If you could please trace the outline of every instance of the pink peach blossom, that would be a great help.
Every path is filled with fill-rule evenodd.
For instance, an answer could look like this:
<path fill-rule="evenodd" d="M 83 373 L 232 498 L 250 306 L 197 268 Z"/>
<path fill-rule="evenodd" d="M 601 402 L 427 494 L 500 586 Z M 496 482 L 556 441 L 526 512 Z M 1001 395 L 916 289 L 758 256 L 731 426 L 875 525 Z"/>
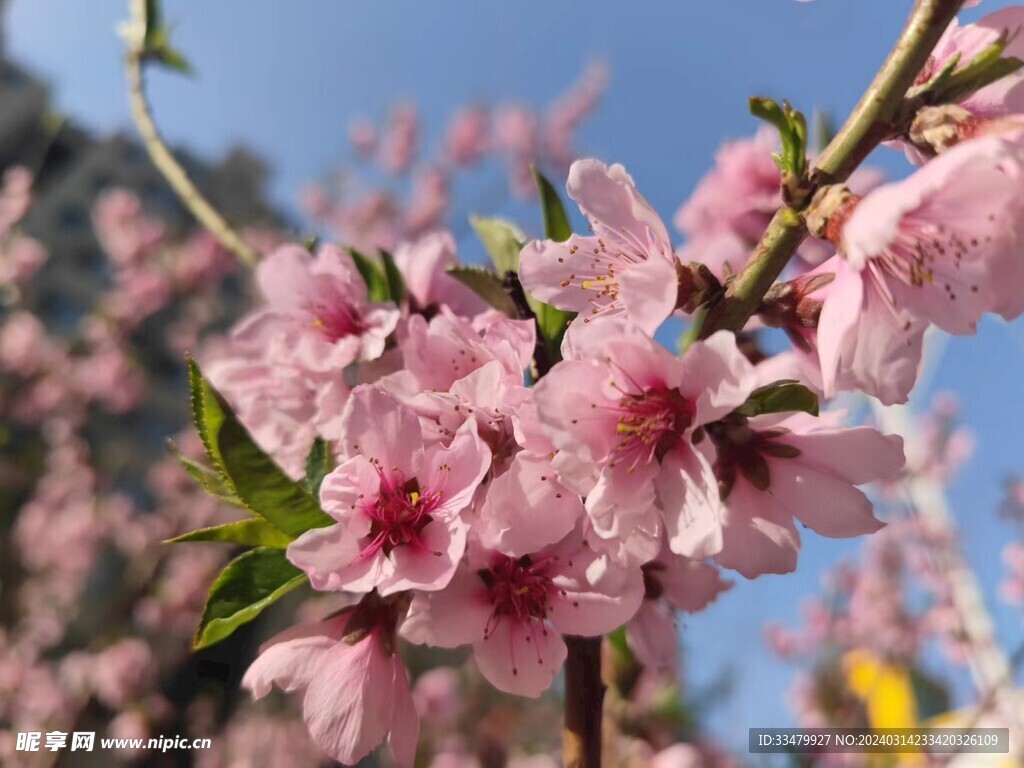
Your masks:
<path fill-rule="evenodd" d="M 840 250 L 849 268 L 835 268 L 836 280 L 828 287 L 817 330 L 817 348 L 826 395 L 843 387 L 844 379 L 889 403 L 904 401 L 914 381 L 923 330 L 928 322 L 956 335 L 973 333 L 982 314 L 990 311 L 1010 320 L 1024 311 L 1024 297 L 1016 287 L 1024 280 L 1024 261 L 1019 256 L 1024 213 L 1024 189 L 1020 182 L 1024 149 L 993 137 L 959 144 L 904 181 L 880 187 L 858 203 L 842 228 Z"/>
<path fill-rule="evenodd" d="M 662 526 L 666 527 L 673 552 L 703 558 L 716 553 L 721 545 L 707 506 L 717 504 L 708 466 L 689 440 L 696 428 L 723 417 L 744 402 L 755 385 L 753 368 L 737 349 L 733 335 L 724 331 L 691 346 L 680 360 L 633 326 L 618 323 L 608 326 L 605 333 L 582 336 L 570 359 L 557 364 L 534 388 L 539 416 L 557 451 L 554 463 L 561 482 L 586 498 L 586 508 L 595 536 L 592 545 L 614 547 L 621 562 L 637 565 L 653 558 L 659 551 Z"/>
<path fill-rule="evenodd" d="M 578 160 L 570 168 L 566 191 L 590 222 L 594 234 L 586 237 L 573 235 L 564 243 L 547 240 L 528 243 L 521 252 L 520 275 L 524 288 L 539 299 L 562 309 L 580 312 L 577 325 L 624 315 L 648 333 L 653 333 L 674 310 L 678 299 L 677 261 L 666 228 L 658 215 L 639 194 L 632 179 L 621 165 L 608 166 L 596 160 Z"/>
<path fill-rule="evenodd" d="M 401 768 L 413 768 L 419 725 L 406 671 L 396 650 L 393 619 L 362 619 L 358 608 L 321 622 L 296 626 L 278 635 L 262 647 L 260 655 L 243 676 L 242 685 L 258 699 L 268 695 L 274 683 L 287 693 L 306 688 L 303 700 L 303 716 L 313 740 L 333 759 L 351 765 L 361 760 L 387 736 L 397 765 Z"/>
<path fill-rule="evenodd" d="M 320 492 L 322 505 L 338 524 L 308 531 L 287 547 L 288 560 L 306 572 L 314 589 L 367 592 L 375 588 L 383 595 L 410 589 L 435 590 L 444 588 L 453 575 L 465 549 L 468 525 L 461 517 L 490 464 L 490 454 L 477 435 L 475 421 L 467 421 L 448 446 L 424 446 L 416 414 L 379 388 L 363 385 L 354 390 L 346 406 L 340 443 L 342 458 L 340 465 L 324 479 Z"/>
<path fill-rule="evenodd" d="M 396 326 L 400 313 L 394 305 L 368 302 L 366 287 L 350 256 L 333 246 L 322 246 L 315 257 L 299 246 L 284 246 L 262 260 L 257 268 L 256 279 L 268 306 L 251 315 L 234 330 L 234 337 L 242 344 L 266 345 L 273 359 L 293 363 L 314 372 L 332 372 L 336 374 L 353 361 L 376 359 L 383 351 L 386 338 Z"/>
<path fill-rule="evenodd" d="M 841 428 L 836 413 L 817 418 L 804 413 L 733 418 L 707 426 L 708 441 L 714 445 L 714 469 L 723 505 L 715 510 L 724 515 L 720 518 L 722 550 L 714 556 L 717 563 L 750 578 L 766 573 L 785 573 L 795 569 L 800 539 L 793 522 L 794 517 L 821 535 L 840 539 L 876 532 L 883 526 L 874 516 L 871 501 L 856 486 L 880 480 L 894 480 L 901 472 L 904 462 L 902 439 L 867 427 Z M 686 490 L 664 487 L 661 498 L 672 492 L 682 495 Z M 711 448 L 702 442 L 702 449 L 711 452 Z"/>
<path fill-rule="evenodd" d="M 638 570 L 620 570 L 588 548 L 577 531 L 556 545 L 520 559 L 482 550 L 471 552 L 469 566 L 461 568 L 444 591 L 416 594 L 400 633 L 409 641 L 444 647 L 472 644 L 477 667 L 492 685 L 506 692 L 535 698 L 549 688 L 568 654 L 561 634 L 596 636 L 613 630 L 634 615 L 643 597 L 643 584 Z"/>

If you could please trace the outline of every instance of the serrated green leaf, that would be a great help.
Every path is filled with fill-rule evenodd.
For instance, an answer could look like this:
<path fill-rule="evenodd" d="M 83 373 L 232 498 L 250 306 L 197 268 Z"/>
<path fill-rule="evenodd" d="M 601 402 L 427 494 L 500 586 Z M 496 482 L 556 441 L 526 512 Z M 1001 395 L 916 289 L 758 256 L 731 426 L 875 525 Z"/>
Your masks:
<path fill-rule="evenodd" d="M 172 441 L 168 441 L 169 447 L 176 458 L 190 476 L 209 494 L 227 503 L 237 506 L 244 507 L 244 505 L 223 478 L 220 472 L 191 459 L 183 454 Z"/>
<path fill-rule="evenodd" d="M 781 380 L 752 391 L 746 402 L 735 411 L 748 418 L 760 415 L 777 413 L 802 412 L 817 416 L 819 412 L 819 404 L 817 395 L 807 387 L 794 380 Z"/>
<path fill-rule="evenodd" d="M 228 486 L 248 509 L 286 534 L 296 536 L 308 530 L 333 524 L 334 520 L 322 511 L 316 498 L 302 485 L 292 480 L 257 446 L 220 396 L 204 378 L 196 363 L 189 359 L 189 374 L 194 418 L 209 458 Z"/>
<path fill-rule="evenodd" d="M 354 249 L 347 249 L 367 287 L 368 297 L 371 301 L 380 302 L 389 300 L 391 296 L 391 289 L 383 266 L 371 258 Z"/>
<path fill-rule="evenodd" d="M 392 255 L 386 251 L 380 251 L 383 266 L 383 270 L 388 287 L 388 298 L 397 305 L 401 305 L 405 298 L 406 292 L 406 288 L 403 275 L 397 266 Z"/>
<path fill-rule="evenodd" d="M 512 223 L 499 218 L 490 218 L 471 215 L 469 221 L 490 257 L 499 275 L 509 271 L 518 272 L 520 253 L 526 241 L 526 235 Z"/>
<path fill-rule="evenodd" d="M 515 304 L 503 286 L 502 279 L 496 274 L 482 267 L 461 265 L 450 267 L 446 270 L 448 274 L 472 290 L 491 306 L 511 318 L 517 318 L 518 314 Z"/>
<path fill-rule="evenodd" d="M 564 206 L 558 193 L 548 180 L 534 167 L 533 174 L 537 186 L 541 204 L 546 238 L 559 242 L 565 242 L 572 234 L 572 230 L 567 217 Z"/>
<path fill-rule="evenodd" d="M 277 529 L 261 518 L 251 518 L 222 525 L 198 529 L 166 541 L 165 543 L 177 543 L 202 541 L 230 543 L 252 547 L 265 547 L 284 550 L 294 539 Z"/>
<path fill-rule="evenodd" d="M 314 442 L 306 459 L 304 485 L 311 494 L 318 495 L 320 486 L 324 478 L 333 468 L 333 460 L 329 444 L 319 436 Z"/>
<path fill-rule="evenodd" d="M 281 549 L 258 548 L 245 553 L 234 559 L 221 571 L 211 588 L 193 643 L 195 649 L 201 649 L 226 638 L 240 626 L 255 619 L 265 608 L 306 581 L 306 575 L 289 562 Z"/>

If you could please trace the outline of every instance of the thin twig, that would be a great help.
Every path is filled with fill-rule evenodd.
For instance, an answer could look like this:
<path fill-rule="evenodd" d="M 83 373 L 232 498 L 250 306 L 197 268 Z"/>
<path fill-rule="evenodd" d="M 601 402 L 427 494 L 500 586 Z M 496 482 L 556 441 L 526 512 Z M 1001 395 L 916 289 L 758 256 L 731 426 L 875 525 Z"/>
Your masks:
<path fill-rule="evenodd" d="M 245 266 L 254 267 L 259 258 L 254 249 L 246 243 L 212 204 L 202 195 L 161 137 L 154 119 L 145 91 L 145 51 L 140 41 L 130 42 L 125 61 L 132 115 L 151 160 L 185 206 L 205 228 L 209 230 L 225 248 L 234 253 Z M 137 23 L 146 21 L 146 0 L 132 0 L 133 17 Z"/>

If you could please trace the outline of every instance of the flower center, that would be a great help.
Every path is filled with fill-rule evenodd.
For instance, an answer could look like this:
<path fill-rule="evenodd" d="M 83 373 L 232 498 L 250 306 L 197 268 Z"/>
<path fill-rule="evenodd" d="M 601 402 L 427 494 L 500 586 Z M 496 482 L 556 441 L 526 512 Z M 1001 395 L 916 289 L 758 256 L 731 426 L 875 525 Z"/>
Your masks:
<path fill-rule="evenodd" d="M 380 479 L 378 496 L 374 499 L 365 501 L 360 511 L 372 522 L 367 542 L 360 553 L 360 557 L 370 557 L 381 551 L 387 556 L 395 547 L 408 545 L 419 548 L 427 548 L 420 535 L 431 519 L 431 513 L 437 506 L 441 497 L 440 491 L 421 493 L 417 478 L 406 480 L 401 472 L 395 471 L 387 475 L 379 465 L 374 465 Z"/>
<path fill-rule="evenodd" d="M 500 554 L 490 567 L 477 572 L 487 587 L 492 609 L 485 631 L 485 640 L 503 616 L 519 623 L 527 623 L 534 619 L 543 620 L 547 618 L 548 598 L 553 588 L 553 583 L 548 573 L 550 560 L 546 559 L 535 562 L 529 555 L 515 559 Z"/>
<path fill-rule="evenodd" d="M 345 302 L 340 300 L 329 305 L 322 303 L 318 303 L 309 307 L 308 311 L 313 318 L 312 323 L 330 343 L 349 336 L 360 335 L 365 329 L 364 325 L 352 306 Z"/>
<path fill-rule="evenodd" d="M 667 453 L 679 443 L 692 423 L 695 413 L 695 406 L 676 389 L 648 390 L 638 395 L 626 394 L 618 402 L 619 419 L 616 429 L 619 441 L 615 449 L 618 456 L 632 459 L 630 470 L 641 461 L 648 463 L 655 459 L 661 461 Z"/>
<path fill-rule="evenodd" d="M 739 474 L 758 490 L 765 491 L 770 487 L 770 467 L 766 457 L 781 459 L 798 458 L 802 453 L 794 446 L 776 441 L 790 432 L 787 428 L 778 427 L 757 431 L 750 428 L 745 417 L 733 414 L 720 421 L 707 425 L 706 432 L 716 447 L 716 458 L 713 468 L 719 487 L 719 495 L 722 501 L 726 501 L 732 490 Z"/>

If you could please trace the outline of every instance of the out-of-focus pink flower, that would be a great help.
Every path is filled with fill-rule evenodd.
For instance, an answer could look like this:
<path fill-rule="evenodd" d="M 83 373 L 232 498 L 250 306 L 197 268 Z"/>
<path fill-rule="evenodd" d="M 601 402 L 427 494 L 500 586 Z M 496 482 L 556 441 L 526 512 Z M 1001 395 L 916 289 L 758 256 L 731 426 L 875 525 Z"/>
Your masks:
<path fill-rule="evenodd" d="M 1024 188 L 1019 180 L 1024 156 L 1020 147 L 991 137 L 961 144 L 933 161 L 904 181 L 879 188 L 858 203 L 842 228 L 840 247 L 846 265 L 824 264 L 821 271 L 835 271 L 836 279 L 822 291 L 824 302 L 817 330 L 817 348 L 826 396 L 852 384 L 887 403 L 904 402 L 916 376 L 922 333 L 929 322 L 953 334 L 972 334 L 981 315 L 988 310 L 1011 320 L 1024 310 L 1024 296 L 1014 287 L 1024 282 L 1024 262 L 1018 255 L 1024 216 Z"/>
<path fill-rule="evenodd" d="M 419 716 L 434 729 L 441 730 L 454 722 L 462 706 L 459 691 L 459 673 L 451 667 L 442 666 L 427 670 L 416 679 L 412 694 Z"/>
<path fill-rule="evenodd" d="M 539 156 L 540 138 L 538 119 L 532 110 L 522 105 L 504 105 L 496 109 L 493 120 L 493 140 L 496 150 L 505 155 L 509 170 L 509 180 L 513 193 L 521 197 L 527 197 L 535 193 L 535 186 L 530 166 Z"/>
<path fill-rule="evenodd" d="M 1024 523 L 1024 478 L 1014 475 L 1004 480 L 1004 495 L 998 510 L 1001 517 L 1016 523 Z"/>
<path fill-rule="evenodd" d="M 643 597 L 643 586 L 639 571 L 618 569 L 586 547 L 579 533 L 573 533 L 557 545 L 517 559 L 484 550 L 470 551 L 470 566 L 461 568 L 444 591 L 416 594 L 400 633 L 413 642 L 448 648 L 472 644 L 477 667 L 490 683 L 502 691 L 535 698 L 549 688 L 568 654 L 561 635 L 597 636 L 619 627 L 635 613 Z"/>
<path fill-rule="evenodd" d="M 447 447 L 436 445 L 425 448 L 416 415 L 381 389 L 365 385 L 355 389 L 346 407 L 341 438 L 342 463 L 324 479 L 320 493 L 324 508 L 339 524 L 306 532 L 287 548 L 288 559 L 308 574 L 314 589 L 365 592 L 376 588 L 382 596 L 409 589 L 435 590 L 445 588 L 465 550 L 468 525 L 461 517 L 490 464 L 490 453 L 478 437 L 475 421 L 468 421 Z"/>
<path fill-rule="evenodd" d="M 153 255 L 153 250 L 165 237 L 165 229 L 161 223 L 146 216 L 143 211 L 141 201 L 134 193 L 120 188 L 102 194 L 94 207 L 92 214 L 94 229 L 107 256 L 114 265 L 121 267 L 137 264 L 148 255 Z"/>
<path fill-rule="evenodd" d="M 12 227 L 25 216 L 29 209 L 32 201 L 32 187 L 34 179 L 31 173 L 26 167 L 16 166 L 5 170 L 0 186 L 0 237 L 5 236 Z"/>
<path fill-rule="evenodd" d="M 446 305 L 455 315 L 474 316 L 487 309 L 488 305 L 470 289 L 446 273 L 447 268 L 459 265 L 454 238 L 447 232 L 434 232 L 416 240 L 403 242 L 394 250 L 394 260 L 404 278 L 412 311 L 433 313 L 440 305 Z"/>
<path fill-rule="evenodd" d="M 378 155 L 381 166 L 390 173 L 399 174 L 408 172 L 416 158 L 420 131 L 419 115 L 415 106 L 411 104 L 397 104 L 391 111 L 380 139 Z"/>
<path fill-rule="evenodd" d="M 98 700 L 111 709 L 119 710 L 141 693 L 156 677 L 155 659 L 149 645 L 137 638 L 127 638 L 107 648 L 96 656 L 92 665 L 92 685 Z"/>
<path fill-rule="evenodd" d="M 363 157 L 371 157 L 378 147 L 378 138 L 376 126 L 368 118 L 362 117 L 353 120 L 348 126 L 348 137 L 350 142 L 357 154 Z"/>
<path fill-rule="evenodd" d="M 404 215 L 404 230 L 406 237 L 413 238 L 441 228 L 444 224 L 446 214 L 450 205 L 450 178 L 447 172 L 438 167 L 428 167 L 417 172 L 413 179 L 411 192 Z"/>
<path fill-rule="evenodd" d="M 287 692 L 306 689 L 303 701 L 303 716 L 314 741 L 333 759 L 351 765 L 362 759 L 387 736 L 395 761 L 400 768 L 412 768 L 419 731 L 419 722 L 405 669 L 397 652 L 394 630 L 395 622 L 390 605 L 364 610 L 362 606 L 319 623 L 296 626 L 278 635 L 262 647 L 260 655 L 244 675 L 242 684 L 257 699 L 267 696 L 273 684 Z"/>
<path fill-rule="evenodd" d="M 1007 573 L 1001 588 L 1003 599 L 1009 603 L 1016 605 L 1024 605 L 1024 544 L 1017 542 L 1012 542 L 1005 547 L 1002 556 L 1007 569 Z"/>
<path fill-rule="evenodd" d="M 772 127 L 762 127 L 753 138 L 726 142 L 716 154 L 714 169 L 705 176 L 687 202 L 682 205 L 675 215 L 674 224 L 689 240 L 701 240 L 730 233 L 747 242 L 756 242 L 761 236 L 768 221 L 781 204 L 780 173 L 772 158 L 772 154 L 778 151 L 778 137 Z M 732 265 L 734 269 L 743 267 L 741 263 Z"/>
<path fill-rule="evenodd" d="M 553 103 L 545 115 L 542 135 L 546 157 L 558 168 L 564 170 L 579 156 L 575 146 L 575 135 L 583 121 L 593 113 L 606 89 L 609 77 L 608 66 L 601 62 L 591 62 L 586 67 L 576 83 Z"/>
<path fill-rule="evenodd" d="M 490 124 L 490 117 L 487 109 L 480 105 L 473 105 L 459 110 L 450 118 L 444 141 L 444 155 L 449 162 L 459 166 L 470 166 L 476 164 L 484 155 L 488 148 Z"/>
<path fill-rule="evenodd" d="M 716 554 L 721 546 L 720 530 L 713 510 L 717 505 L 717 487 L 711 475 L 711 468 L 690 442 L 696 428 L 721 418 L 743 403 L 755 385 L 753 368 L 739 351 L 731 333 L 721 332 L 691 346 L 680 360 L 635 327 L 617 323 L 606 328 L 606 333 L 582 335 L 571 359 L 559 363 L 534 388 L 540 419 L 558 452 L 554 460 L 561 482 L 586 497 L 586 509 L 595 534 L 592 545 L 614 551 L 621 562 L 637 565 L 653 558 L 660 549 L 662 525 L 667 530 L 670 548 L 676 553 L 701 558 Z"/>
<path fill-rule="evenodd" d="M 632 179 L 621 165 L 608 166 L 596 160 L 580 160 L 572 164 L 567 184 L 568 193 L 591 223 L 592 236 L 573 235 L 564 243 L 547 240 L 528 243 L 522 251 L 520 273 L 524 288 L 538 298 L 562 309 L 580 312 L 576 323 L 584 326 L 594 321 L 623 315 L 651 335 L 675 309 L 678 298 L 677 260 L 666 229 L 659 216 L 639 194 Z"/>

